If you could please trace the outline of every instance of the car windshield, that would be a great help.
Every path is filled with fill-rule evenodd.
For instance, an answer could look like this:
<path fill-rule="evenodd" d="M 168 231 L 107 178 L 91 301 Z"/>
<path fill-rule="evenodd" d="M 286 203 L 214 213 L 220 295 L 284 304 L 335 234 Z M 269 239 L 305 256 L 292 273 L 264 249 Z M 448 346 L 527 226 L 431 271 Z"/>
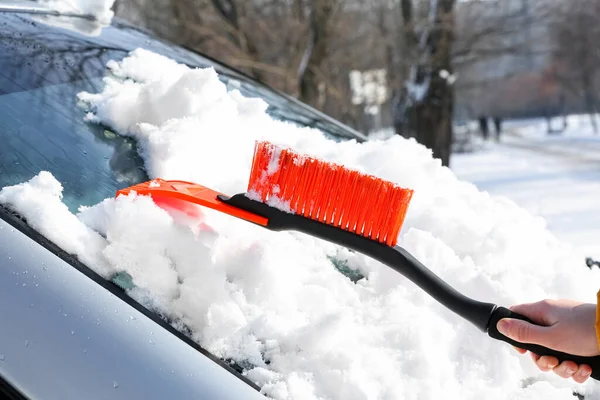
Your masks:
<path fill-rule="evenodd" d="M 114 22 L 97 37 L 88 37 L 64 28 L 54 27 L 36 15 L 5 13 L 0 9 L 0 188 L 21 184 L 30 180 L 42 171 L 48 171 L 62 186 L 62 202 L 75 214 L 84 206 L 93 206 L 108 198 L 113 198 L 118 190 L 148 180 L 148 176 L 135 139 L 118 135 L 108 126 L 85 121 L 89 105 L 77 99 L 80 92 L 99 93 L 104 89 L 107 61 L 121 61 L 137 48 L 144 48 L 191 67 L 214 67 L 220 80 L 231 90 L 238 89 L 244 96 L 262 98 L 268 105 L 267 112 L 271 117 L 300 126 L 320 129 L 328 137 L 339 141 L 351 139 L 364 140 L 363 136 L 326 116 L 237 72 L 198 54 L 158 41 L 130 26 Z M 90 270 L 53 243 L 53 239 L 33 230 L 27 230 L 27 234 L 51 251 L 87 274 Z M 115 285 L 112 290 L 135 288 L 131 275 L 122 271 L 117 271 L 108 277 Z M 3 217 L 22 224 L 25 217 L 0 205 Z M 245 368 L 234 359 L 224 358 L 229 366 L 240 372 Z M 190 339 L 192 335 L 185 325 L 177 326 L 178 333 Z M 345 264 L 331 261 L 339 269 L 345 268 Z M 170 324 L 174 322 L 160 314 Z M 23 224 L 20 229 L 25 231 L 27 227 Z"/>
<path fill-rule="evenodd" d="M 121 137 L 98 125 L 84 122 L 85 110 L 76 105 L 76 94 L 83 90 L 93 90 L 93 85 L 101 83 L 99 79 L 46 86 L 36 89 L 0 95 L 0 172 L 0 187 L 11 185 L 26 181 L 41 170 L 51 171 L 64 186 L 64 201 L 73 212 L 81 205 L 91 205 L 115 194 L 117 189 L 143 181 L 147 178 L 141 158 L 137 154 L 135 143 L 132 139 Z"/>
<path fill-rule="evenodd" d="M 192 66 L 203 67 L 213 65 L 211 61 L 176 47 L 157 42 L 128 26 L 110 27 L 97 39 L 83 38 L 68 31 L 45 26 L 26 16 L 0 13 L 2 20 L 0 27 L 0 122 L 0 187 L 17 184 L 28 180 L 42 170 L 50 171 L 64 186 L 64 201 L 73 212 L 83 205 L 93 205 L 105 198 L 114 196 L 117 190 L 147 179 L 143 163 L 137 152 L 135 140 L 114 134 L 110 129 L 85 121 L 86 109 L 77 102 L 77 94 L 82 91 L 95 92 L 101 91 L 106 62 L 111 59 L 119 60 L 126 56 L 130 49 L 116 46 L 119 41 L 134 48 L 143 45 Z M 218 64 L 214 64 L 222 81 L 231 89 L 239 89 L 245 96 L 263 98 L 269 105 L 268 113 L 275 118 L 288 121 L 298 125 L 319 128 L 335 139 L 342 140 L 354 138 L 352 131 L 245 77 Z"/>

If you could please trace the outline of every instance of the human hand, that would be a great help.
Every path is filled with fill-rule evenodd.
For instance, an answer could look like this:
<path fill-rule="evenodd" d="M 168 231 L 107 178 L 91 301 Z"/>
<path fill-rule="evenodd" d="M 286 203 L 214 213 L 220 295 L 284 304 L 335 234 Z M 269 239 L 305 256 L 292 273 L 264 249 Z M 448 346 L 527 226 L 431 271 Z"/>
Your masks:
<path fill-rule="evenodd" d="M 546 300 L 534 303 L 517 305 L 510 307 L 511 311 L 524 315 L 539 325 L 535 325 L 521 320 L 504 318 L 500 320 L 497 325 L 498 331 L 508 337 L 519 342 L 536 344 L 559 351 L 575 355 L 586 356 L 593 356 L 600 355 L 595 327 L 596 315 L 596 305 L 568 300 Z M 553 371 L 558 375 L 564 378 L 573 378 L 576 382 L 583 383 L 588 379 L 592 371 L 591 367 L 585 364 L 579 365 L 571 361 L 564 361 L 559 365 L 557 358 L 552 356 L 540 356 L 532 352 L 531 357 L 541 371 Z M 515 348 L 522 354 L 527 353 L 525 349 Z"/>

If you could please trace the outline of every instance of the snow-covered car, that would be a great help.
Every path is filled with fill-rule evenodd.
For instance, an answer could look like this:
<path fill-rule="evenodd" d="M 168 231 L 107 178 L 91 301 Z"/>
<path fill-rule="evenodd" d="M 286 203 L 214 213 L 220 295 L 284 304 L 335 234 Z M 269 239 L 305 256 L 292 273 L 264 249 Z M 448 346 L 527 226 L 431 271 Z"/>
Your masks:
<path fill-rule="evenodd" d="M 124 289 L 131 285 L 127 276 L 116 275 L 109 281 L 100 276 L 78 258 L 61 249 L 70 244 L 52 241 L 39 228 L 48 216 L 42 211 L 27 218 L 0 204 L 0 394 L 10 399 L 246 399 L 263 398 L 255 384 L 239 373 L 239 366 L 210 354 L 169 321 L 125 294 Z M 339 141 L 366 139 L 363 135 L 279 92 L 209 58 L 156 39 L 147 33 L 116 19 L 96 35 L 86 35 L 78 28 L 88 20 L 79 16 L 62 16 L 34 2 L 0 3 L 0 188 L 27 181 L 41 171 L 49 171 L 63 183 L 62 199 L 71 212 L 113 196 L 117 190 L 149 179 L 134 139 L 118 135 L 104 126 L 86 122 L 86 111 L 76 96 L 81 92 L 98 92 L 102 87 L 108 60 L 122 60 L 135 48 L 144 48 L 192 67 L 214 67 L 221 81 L 247 96 L 262 98 L 268 105 L 267 113 L 272 117 L 296 125 L 316 128 Z M 70 220 L 64 219 L 52 227 L 57 231 L 76 230 Z"/>

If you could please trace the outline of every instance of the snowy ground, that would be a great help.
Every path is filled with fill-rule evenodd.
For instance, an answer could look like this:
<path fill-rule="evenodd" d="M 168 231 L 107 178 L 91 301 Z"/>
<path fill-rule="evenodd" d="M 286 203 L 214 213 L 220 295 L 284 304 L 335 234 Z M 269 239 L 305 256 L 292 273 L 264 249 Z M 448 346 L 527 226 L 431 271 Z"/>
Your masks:
<path fill-rule="evenodd" d="M 519 356 L 511 347 L 488 337 L 439 304 L 401 275 L 367 257 L 294 232 L 275 233 L 221 214 L 206 212 L 205 221 L 213 230 L 202 229 L 198 221 L 185 220 L 158 207 L 149 197 L 131 195 L 108 199 L 72 214 L 62 200 L 62 186 L 50 172 L 41 172 L 30 181 L 0 190 L 0 202 L 22 214 L 33 227 L 108 279 L 118 273 L 129 273 L 135 285 L 127 294 L 165 316 L 205 348 L 223 359 L 235 360 L 266 395 L 279 400 L 512 399 L 572 400 L 573 389 L 591 399 L 600 397 L 600 383 L 591 380 L 582 386 L 536 370 L 527 356 Z M 147 51 L 137 50 L 121 62 L 109 62 L 103 92 L 79 94 L 89 106 L 88 121 L 109 127 L 119 134 L 135 138 L 150 177 L 194 181 L 229 194 L 245 191 L 255 140 L 267 140 L 378 176 L 415 191 L 398 243 L 450 284 L 470 297 L 505 305 L 548 297 L 565 297 L 594 302 L 600 271 L 572 267 L 582 263 L 580 255 L 546 228 L 543 218 L 533 216 L 514 202 L 478 190 L 473 184 L 458 179 L 422 146 L 397 136 L 364 144 L 331 141 L 315 129 L 301 128 L 269 118 L 263 100 L 245 98 L 237 91 L 229 92 L 213 70 L 194 70 Z M 477 154 L 456 159 L 456 167 L 476 183 L 492 182 L 491 175 L 480 170 L 490 160 L 510 162 L 511 167 L 494 168 L 498 189 L 502 170 L 507 177 L 523 171 L 514 152 L 528 149 L 499 146 Z M 338 269 L 358 270 L 364 278 L 355 282 Z M 545 210 L 558 210 L 559 202 L 543 203 Z M 582 194 L 568 199 L 581 201 Z"/>
<path fill-rule="evenodd" d="M 600 258 L 600 136 L 594 135 L 591 129 L 588 116 L 570 116 L 567 130 L 561 134 L 547 135 L 545 120 L 509 121 L 501 144 L 487 143 L 475 153 L 455 154 L 452 160 L 452 168 L 459 178 L 473 182 L 479 189 L 495 195 L 506 196 L 533 214 L 544 218 L 550 231 L 562 240 L 580 248 L 583 253 Z M 560 125 L 556 120 L 555 126 Z"/>

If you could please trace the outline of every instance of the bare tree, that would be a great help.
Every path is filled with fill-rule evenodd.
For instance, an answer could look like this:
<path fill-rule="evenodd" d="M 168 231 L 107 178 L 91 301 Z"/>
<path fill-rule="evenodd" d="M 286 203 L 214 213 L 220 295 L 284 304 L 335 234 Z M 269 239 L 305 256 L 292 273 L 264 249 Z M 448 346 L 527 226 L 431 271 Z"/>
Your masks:
<path fill-rule="evenodd" d="M 334 9 L 339 3 L 335 0 L 310 0 L 308 12 L 309 16 L 308 21 L 308 42 L 298 69 L 299 96 L 302 101 L 320 108 L 323 106 L 324 100 L 320 93 L 320 83 L 323 79 L 318 74 L 327 55 L 328 29 Z"/>
<path fill-rule="evenodd" d="M 522 0 L 493 0 L 479 1 L 475 0 L 457 4 L 456 40 L 453 52 L 453 65 L 458 77 L 455 89 L 458 113 L 471 118 L 488 117 L 498 117 L 502 118 L 532 116 L 540 117 L 560 114 L 564 100 L 556 83 L 556 66 L 552 56 L 551 26 L 558 13 L 554 5 L 563 1 L 545 0 L 534 1 Z"/>
<path fill-rule="evenodd" d="M 564 90 L 582 101 L 583 110 L 590 115 L 590 121 L 594 131 L 598 132 L 596 116 L 599 110 L 597 93 L 599 86 L 598 77 L 600 70 L 600 54 L 596 45 L 600 39 L 600 27 L 597 22 L 600 17 L 600 2 L 593 0 L 582 0 L 562 5 L 557 5 L 557 12 L 552 31 L 552 36 L 554 47 L 554 59 L 556 63 L 556 76 Z"/>
<path fill-rule="evenodd" d="M 324 64 L 331 50 L 331 38 L 339 35 L 332 31 L 343 10 L 343 0 L 292 0 L 288 1 L 266 0 L 161 0 L 149 6 L 146 0 L 132 0 L 124 14 L 170 40 L 212 56 L 244 71 L 262 81 L 297 96 L 302 100 L 319 108 L 325 107 L 327 72 Z"/>
<path fill-rule="evenodd" d="M 453 88 L 448 79 L 452 74 L 451 55 L 454 36 L 454 0 L 430 0 L 428 13 L 424 23 L 418 24 L 413 0 L 401 0 L 401 6 L 404 23 L 404 35 L 405 53 L 412 61 L 409 71 L 409 76 L 398 93 L 394 106 L 394 122 L 396 133 L 408 137 L 412 137 L 432 150 L 434 157 L 441 159 L 443 165 L 449 165 L 452 139 L 453 99 Z M 422 26 L 419 30 L 418 25 Z"/>
<path fill-rule="evenodd" d="M 496 61 L 504 55 L 532 52 L 526 43 L 540 40 L 527 32 L 532 23 L 519 5 L 522 0 L 474 0 L 455 4 L 455 0 L 154 0 L 130 0 L 119 3 L 118 13 L 172 41 L 211 56 L 301 100 L 350 125 L 365 131 L 370 129 L 362 107 L 353 104 L 349 76 L 353 70 L 385 69 L 387 73 L 389 103 L 384 108 L 384 125 L 393 125 L 397 133 L 416 139 L 432 149 L 435 157 L 439 157 L 445 165 L 449 165 L 455 92 L 474 103 L 500 107 L 489 101 L 490 96 L 487 92 L 500 90 L 504 77 L 517 72 L 505 71 L 498 75 L 489 75 L 490 65 L 500 70 L 507 68 Z M 454 71 L 458 71 L 458 81 L 454 84 Z M 538 78 L 520 77 L 529 82 Z"/>

